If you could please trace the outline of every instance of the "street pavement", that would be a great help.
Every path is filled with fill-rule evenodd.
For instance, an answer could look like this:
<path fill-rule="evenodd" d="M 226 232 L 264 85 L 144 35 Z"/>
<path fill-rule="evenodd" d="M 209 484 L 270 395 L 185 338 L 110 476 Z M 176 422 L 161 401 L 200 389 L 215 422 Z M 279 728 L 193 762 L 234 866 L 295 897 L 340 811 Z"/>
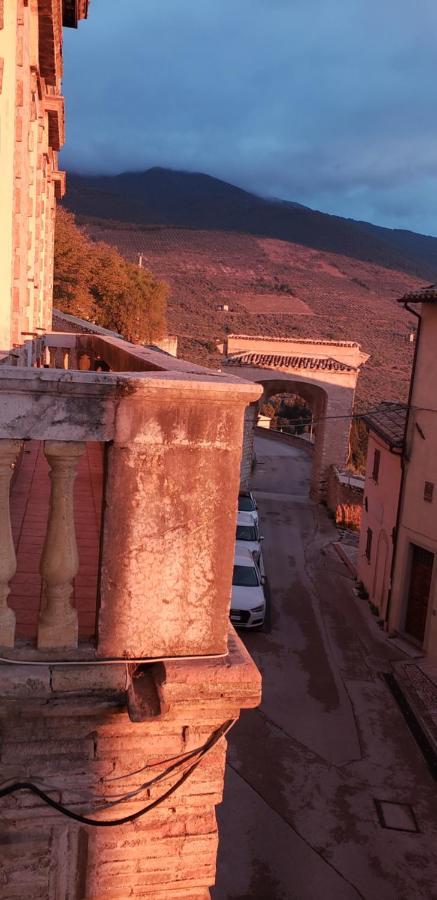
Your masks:
<path fill-rule="evenodd" d="M 437 822 L 436 783 L 382 675 L 405 656 L 378 628 L 365 602 L 355 595 L 353 577 L 330 546 L 339 536 L 325 509 L 309 500 L 310 452 L 263 437 L 256 439 L 257 462 L 252 485 L 258 502 L 270 599 L 270 612 L 264 632 L 240 633 L 263 676 L 263 700 L 260 709 L 244 712 L 230 735 L 224 801 L 217 811 L 220 831 L 217 883 L 212 892 L 213 900 L 422 900 L 437 900 Z"/>

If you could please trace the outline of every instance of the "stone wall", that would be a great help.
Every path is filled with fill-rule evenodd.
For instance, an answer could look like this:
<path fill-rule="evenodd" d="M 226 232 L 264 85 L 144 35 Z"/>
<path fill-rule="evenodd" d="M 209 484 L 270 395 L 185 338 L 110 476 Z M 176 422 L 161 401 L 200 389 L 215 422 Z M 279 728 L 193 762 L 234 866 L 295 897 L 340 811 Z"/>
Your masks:
<path fill-rule="evenodd" d="M 335 520 L 337 524 L 343 527 L 359 530 L 361 521 L 361 516 L 363 504 L 363 490 L 348 484 L 341 483 L 336 468 L 332 465 L 329 470 L 327 482 L 327 506 L 335 515 Z"/>
<path fill-rule="evenodd" d="M 243 646 L 231 630 L 228 659 L 167 663 L 160 678 L 161 712 L 148 720 L 132 722 L 128 672 L 125 665 L 68 667 L 3 667 L 0 676 L 1 700 L 1 753 L 2 779 L 37 782 L 53 798 L 73 811 L 104 820 L 128 816 L 162 796 L 188 768 L 184 755 L 202 746 L 223 724 L 238 717 L 241 707 L 255 707 L 260 701 L 260 676 Z M 1 895 L 4 900 L 126 900 L 126 896 L 151 900 L 205 900 L 214 881 L 218 838 L 215 808 L 222 798 L 226 743 L 223 736 L 176 792 L 140 818 L 128 824 L 103 828 L 86 826 L 70 820 L 27 791 L 18 792 L 0 801 L 1 820 L 0 839 L 5 852 L 1 853 Z M 182 763 L 168 777 L 108 810 L 97 812 L 103 798 L 130 793 L 175 763 Z"/>
<path fill-rule="evenodd" d="M 250 477 L 252 472 L 254 448 L 254 430 L 256 426 L 258 411 L 258 404 L 251 404 L 245 409 L 243 432 L 243 440 L 241 461 L 240 474 L 240 485 L 242 490 L 248 490 Z"/>

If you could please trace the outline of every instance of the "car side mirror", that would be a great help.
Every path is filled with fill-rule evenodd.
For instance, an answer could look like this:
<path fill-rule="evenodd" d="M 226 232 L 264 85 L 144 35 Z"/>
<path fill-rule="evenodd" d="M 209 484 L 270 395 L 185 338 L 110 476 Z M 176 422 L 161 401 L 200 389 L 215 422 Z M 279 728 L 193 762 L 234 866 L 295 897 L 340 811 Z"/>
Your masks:
<path fill-rule="evenodd" d="M 260 536 L 259 538 L 260 542 L 264 540 L 264 536 Z"/>
<path fill-rule="evenodd" d="M 266 580 L 265 576 L 261 576 L 261 583 L 263 586 L 266 582 Z"/>

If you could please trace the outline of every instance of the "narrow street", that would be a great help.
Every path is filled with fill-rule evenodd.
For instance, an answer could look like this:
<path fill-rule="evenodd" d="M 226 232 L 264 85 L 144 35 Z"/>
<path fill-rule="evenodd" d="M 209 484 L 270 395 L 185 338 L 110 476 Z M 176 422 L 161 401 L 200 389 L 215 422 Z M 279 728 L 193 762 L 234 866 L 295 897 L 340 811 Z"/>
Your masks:
<path fill-rule="evenodd" d="M 263 701 L 260 709 L 244 712 L 230 736 L 224 803 L 218 810 L 221 839 L 215 900 L 430 900 L 437 897 L 437 821 L 436 784 L 382 676 L 402 654 L 377 628 L 365 601 L 356 598 L 353 578 L 330 546 L 338 534 L 325 509 L 312 503 L 308 497 L 311 457 L 304 449 L 279 444 L 267 436 L 256 440 L 257 463 L 252 484 L 258 503 L 270 597 L 269 619 L 264 631 L 241 635 L 263 675 Z M 381 823 L 375 800 L 398 805 L 385 807 L 385 822 Z"/>

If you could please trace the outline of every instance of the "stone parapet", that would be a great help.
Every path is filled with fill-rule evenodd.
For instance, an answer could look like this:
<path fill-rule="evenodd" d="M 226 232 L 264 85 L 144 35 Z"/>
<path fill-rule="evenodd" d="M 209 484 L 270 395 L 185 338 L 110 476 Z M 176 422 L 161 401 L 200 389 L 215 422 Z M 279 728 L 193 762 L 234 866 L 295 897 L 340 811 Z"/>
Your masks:
<path fill-rule="evenodd" d="M 71 603 L 73 580 L 78 570 L 72 490 L 78 459 L 88 441 L 105 444 L 105 478 L 101 541 L 96 655 L 100 657 L 145 659 L 173 656 L 219 654 L 225 652 L 231 588 L 236 513 L 245 406 L 260 395 L 260 387 L 112 337 L 55 333 L 25 346 L 23 362 L 41 361 L 48 351 L 53 369 L 3 365 L 0 380 L 0 441 L 44 440 L 45 454 L 51 466 L 51 497 L 45 546 L 39 568 L 44 580 L 44 598 L 39 619 L 38 645 L 42 653 L 58 649 L 64 654 L 77 645 L 77 617 Z M 85 354 L 94 369 L 83 370 L 62 368 L 76 362 Z M 93 371 L 109 361 L 112 371 Z M 9 510 L 4 507 L 3 516 L 5 529 Z"/>

